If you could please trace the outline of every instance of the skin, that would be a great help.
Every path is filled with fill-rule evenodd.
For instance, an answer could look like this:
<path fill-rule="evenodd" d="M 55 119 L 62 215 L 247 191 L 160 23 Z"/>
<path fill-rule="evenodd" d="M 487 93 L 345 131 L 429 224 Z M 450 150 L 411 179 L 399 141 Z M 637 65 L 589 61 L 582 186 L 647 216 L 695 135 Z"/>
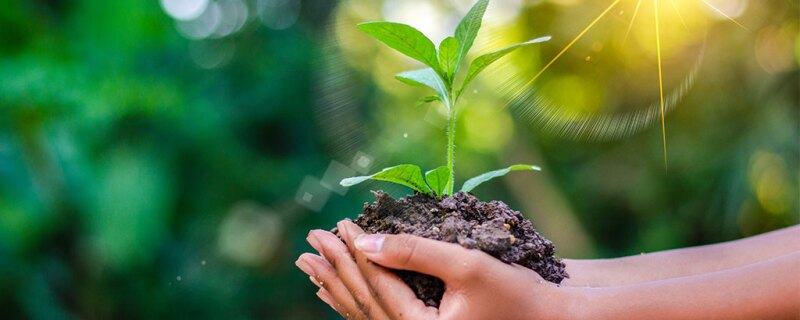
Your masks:
<path fill-rule="evenodd" d="M 570 278 L 564 280 L 563 284 L 574 286 L 590 286 L 595 287 L 624 285 L 713 272 L 737 267 L 800 251 L 800 225 L 786 228 L 739 240 L 702 246 L 672 250 L 612 259 L 582 260 L 564 259 Z"/>
<path fill-rule="evenodd" d="M 466 249 L 457 245 L 406 235 L 367 235 L 354 224 L 343 220 L 338 226 L 346 245 L 331 233 L 320 230 L 310 231 L 308 241 L 322 256 L 308 253 L 301 255 L 296 264 L 319 286 L 318 296 L 347 319 L 605 319 L 800 319 L 800 251 L 797 246 L 800 229 L 795 227 L 748 239 L 723 244 L 609 260 L 568 260 L 567 265 L 574 282 L 567 285 L 558 286 L 543 280 L 538 274 L 524 267 L 506 264 L 480 251 Z M 447 287 L 439 309 L 425 306 L 399 278 L 386 268 L 411 270 L 435 276 L 443 280 Z M 616 272 L 594 270 L 591 265 L 622 269 Z M 626 270 L 635 281 L 624 280 Z M 594 287 L 575 286 L 588 284 Z"/>

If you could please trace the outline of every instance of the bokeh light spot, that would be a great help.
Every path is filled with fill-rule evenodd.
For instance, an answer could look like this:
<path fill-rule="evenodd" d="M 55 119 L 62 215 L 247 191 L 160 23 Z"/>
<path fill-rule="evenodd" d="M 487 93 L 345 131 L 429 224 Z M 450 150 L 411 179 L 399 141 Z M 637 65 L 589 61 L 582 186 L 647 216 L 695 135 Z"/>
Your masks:
<path fill-rule="evenodd" d="M 794 60 L 792 55 L 794 42 L 794 38 L 798 31 L 796 25 L 787 25 L 783 27 L 775 26 L 768 26 L 759 31 L 756 39 L 755 50 L 756 59 L 760 67 L 769 73 L 774 74 L 788 71 L 793 68 Z"/>
<path fill-rule="evenodd" d="M 208 5 L 210 0 L 161 0 L 160 3 L 164 11 L 174 19 L 185 21 L 194 19 L 201 15 Z"/>
<path fill-rule="evenodd" d="M 466 136 L 464 140 L 465 145 L 475 150 L 489 153 L 503 150 L 508 143 L 512 135 L 514 126 L 513 122 L 509 114 L 503 109 L 486 104 L 476 104 L 463 109 L 461 117 L 463 121 L 464 132 Z"/>
<path fill-rule="evenodd" d="M 283 226 L 280 218 L 269 210 L 255 203 L 249 202 L 242 202 L 233 206 L 221 224 L 219 231 L 218 246 L 221 254 L 241 264 L 253 266 L 260 265 L 269 261 L 280 244 Z M 182 280 L 178 277 L 178 281 Z"/>
<path fill-rule="evenodd" d="M 286 29 L 294 25 L 297 21 L 300 13 L 301 3 L 299 0 L 259 0 L 257 6 L 259 18 L 264 25 L 271 29 L 280 30 Z"/>
<path fill-rule="evenodd" d="M 196 40 L 207 38 L 216 30 L 221 20 L 221 11 L 219 6 L 216 2 L 209 4 L 202 14 L 195 19 L 187 21 L 178 21 L 177 26 L 178 31 L 184 36 L 189 39 Z"/>
<path fill-rule="evenodd" d="M 425 0 L 385 0 L 383 8 L 383 18 L 388 21 L 403 23 L 410 25 L 419 30 L 431 39 L 436 45 L 442 40 L 452 31 L 445 27 L 442 22 L 444 17 L 440 8 Z"/>
<path fill-rule="evenodd" d="M 322 185 L 321 181 L 308 175 L 302 182 L 296 194 L 295 199 L 297 203 L 313 211 L 320 211 L 328 201 L 331 191 Z"/>
<path fill-rule="evenodd" d="M 751 158 L 748 174 L 751 187 L 755 194 L 761 207 L 768 212 L 776 215 L 785 214 L 792 206 L 793 200 L 786 162 L 779 156 L 773 153 L 762 151 L 757 151 Z"/>
<path fill-rule="evenodd" d="M 218 2 L 221 10 L 221 19 L 219 24 L 213 34 L 214 37 L 225 37 L 241 30 L 248 18 L 248 7 L 240 0 L 224 0 Z"/>
<path fill-rule="evenodd" d="M 222 67 L 232 60 L 235 53 L 235 46 L 231 43 L 205 40 L 193 43 L 190 44 L 189 49 L 190 56 L 193 62 L 200 67 L 206 69 L 212 69 Z"/>
<path fill-rule="evenodd" d="M 373 164 L 374 158 L 366 153 L 359 150 L 354 157 L 350 167 L 360 174 L 365 174 L 369 171 Z"/>
<path fill-rule="evenodd" d="M 718 19 L 725 20 L 725 19 L 734 18 L 740 17 L 745 11 L 748 4 L 746 0 L 701 0 L 707 4 L 705 7 L 704 7 L 709 14 Z"/>
<path fill-rule="evenodd" d="M 342 179 L 353 176 L 356 174 L 355 170 L 339 162 L 335 161 L 331 161 L 321 181 L 322 186 L 340 195 L 345 195 L 348 189 L 348 188 L 341 186 L 339 183 Z M 304 201 L 306 196 L 304 195 Z"/>

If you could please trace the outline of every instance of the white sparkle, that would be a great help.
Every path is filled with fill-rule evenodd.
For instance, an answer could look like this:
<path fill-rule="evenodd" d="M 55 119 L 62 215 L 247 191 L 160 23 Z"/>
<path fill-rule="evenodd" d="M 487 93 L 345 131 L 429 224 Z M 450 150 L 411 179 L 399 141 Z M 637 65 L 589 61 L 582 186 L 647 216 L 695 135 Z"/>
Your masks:
<path fill-rule="evenodd" d="M 359 158 L 357 162 L 358 166 L 364 168 L 368 167 L 370 163 L 370 159 L 367 157 L 363 156 Z"/>

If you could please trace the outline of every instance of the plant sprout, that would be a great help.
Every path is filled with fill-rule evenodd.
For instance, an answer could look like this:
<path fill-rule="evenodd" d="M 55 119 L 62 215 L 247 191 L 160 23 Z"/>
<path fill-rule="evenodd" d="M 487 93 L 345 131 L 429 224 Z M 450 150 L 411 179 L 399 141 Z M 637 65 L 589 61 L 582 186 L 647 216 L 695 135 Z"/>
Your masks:
<path fill-rule="evenodd" d="M 480 72 L 493 63 L 513 51 L 521 47 L 548 41 L 551 36 L 546 36 L 508 46 L 479 56 L 471 62 L 460 87 L 456 90 L 456 77 L 481 27 L 483 16 L 490 0 L 479 0 L 460 22 L 455 31 L 455 35 L 445 38 L 438 47 L 420 31 L 408 25 L 382 21 L 360 23 L 358 28 L 397 51 L 426 65 L 426 68 L 401 73 L 395 76 L 399 80 L 409 85 L 430 87 L 437 94 L 422 98 L 423 103 L 439 101 L 444 104 L 448 115 L 447 138 L 447 165 L 426 172 L 423 178 L 421 169 L 417 165 L 406 164 L 390 167 L 372 175 L 347 178 L 339 182 L 343 186 L 351 186 L 371 179 L 391 182 L 407 186 L 421 193 L 440 197 L 453 194 L 454 188 L 455 137 L 457 105 L 462 93 Z M 467 180 L 460 191 L 469 192 L 482 183 L 513 171 L 528 170 L 540 171 L 539 167 L 531 165 L 513 165 L 506 168 L 485 173 Z"/>

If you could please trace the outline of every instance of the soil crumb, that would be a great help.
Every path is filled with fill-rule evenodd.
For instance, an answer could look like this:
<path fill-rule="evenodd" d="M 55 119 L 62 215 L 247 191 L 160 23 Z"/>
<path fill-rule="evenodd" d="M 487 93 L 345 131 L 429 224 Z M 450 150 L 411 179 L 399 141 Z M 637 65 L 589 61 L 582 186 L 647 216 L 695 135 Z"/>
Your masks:
<path fill-rule="evenodd" d="M 501 201 L 482 202 L 469 193 L 459 192 L 441 199 L 418 193 L 397 200 L 382 191 L 372 191 L 377 200 L 373 203 L 365 203 L 364 211 L 354 222 L 368 233 L 400 234 L 404 233 L 457 244 L 470 249 L 479 249 L 507 263 L 515 263 L 531 269 L 548 281 L 558 284 L 568 276 L 560 259 L 554 255 L 555 251 L 552 242 L 541 236 L 533 227 L 532 223 L 519 212 L 513 210 Z M 426 305 L 438 307 L 445 289 L 444 283 L 438 278 L 410 271 L 397 271 L 398 275 L 410 286 L 415 293 Z"/>

